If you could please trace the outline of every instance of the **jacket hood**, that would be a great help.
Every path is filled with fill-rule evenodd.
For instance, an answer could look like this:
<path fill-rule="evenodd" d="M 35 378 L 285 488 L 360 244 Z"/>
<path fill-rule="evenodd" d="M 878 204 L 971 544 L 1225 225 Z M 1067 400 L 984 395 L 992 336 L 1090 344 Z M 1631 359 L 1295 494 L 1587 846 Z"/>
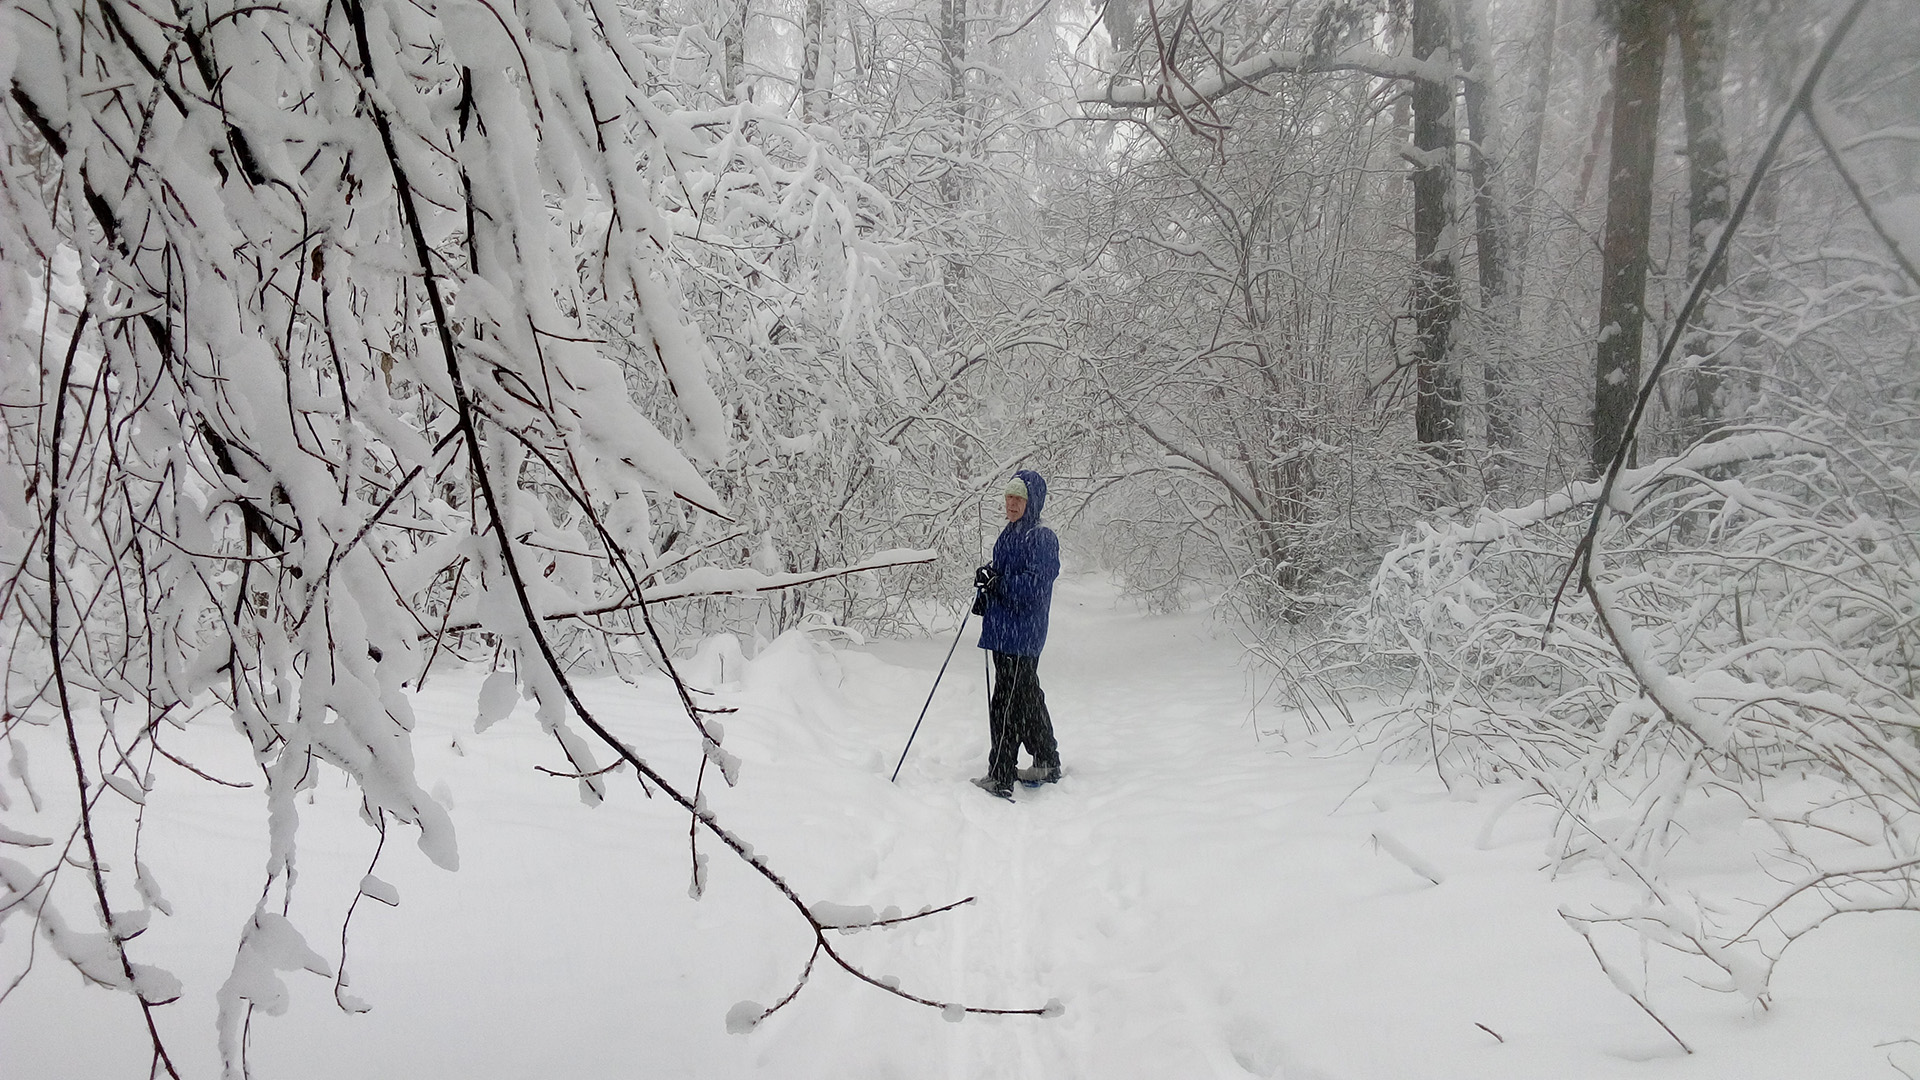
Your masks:
<path fill-rule="evenodd" d="M 1013 526 L 1023 530 L 1037 526 L 1041 523 L 1047 492 L 1046 481 L 1036 472 L 1029 469 L 1023 469 L 1014 474 L 1026 485 L 1028 492 L 1028 503 L 1023 515 Z"/>

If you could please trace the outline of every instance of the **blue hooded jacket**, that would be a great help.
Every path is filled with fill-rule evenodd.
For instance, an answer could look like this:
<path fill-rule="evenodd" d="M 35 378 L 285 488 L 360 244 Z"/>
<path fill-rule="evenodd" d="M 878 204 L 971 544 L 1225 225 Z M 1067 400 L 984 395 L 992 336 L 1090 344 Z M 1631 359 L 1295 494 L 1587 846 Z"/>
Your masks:
<path fill-rule="evenodd" d="M 999 576 L 988 592 L 979 647 L 996 652 L 1036 657 L 1041 654 L 1047 635 L 1052 589 L 1059 572 L 1058 542 L 1054 533 L 1041 522 L 1047 489 L 1043 477 L 1030 469 L 1015 473 L 1028 487 L 1028 503 L 1021 518 L 1005 526 L 994 544 L 992 564 Z"/>

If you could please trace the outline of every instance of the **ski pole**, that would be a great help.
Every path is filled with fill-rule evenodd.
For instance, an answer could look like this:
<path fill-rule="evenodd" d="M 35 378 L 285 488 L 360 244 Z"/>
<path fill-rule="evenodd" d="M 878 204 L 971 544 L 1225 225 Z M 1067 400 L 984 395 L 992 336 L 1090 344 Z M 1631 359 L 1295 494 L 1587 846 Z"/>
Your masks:
<path fill-rule="evenodd" d="M 890 783 L 897 782 L 898 774 L 929 708 L 935 692 L 964 632 L 972 612 L 971 607 L 963 615 L 962 623 L 929 692 L 927 700 L 922 709 L 890 779 Z M 976 601 L 979 595 L 976 591 Z"/>

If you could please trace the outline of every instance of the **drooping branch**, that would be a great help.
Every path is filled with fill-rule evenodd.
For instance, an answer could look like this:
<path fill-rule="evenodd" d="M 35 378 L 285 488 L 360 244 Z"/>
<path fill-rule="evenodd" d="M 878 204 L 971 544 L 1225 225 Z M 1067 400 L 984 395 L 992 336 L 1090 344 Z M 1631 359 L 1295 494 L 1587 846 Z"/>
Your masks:
<path fill-rule="evenodd" d="M 126 950 L 125 939 L 110 904 L 93 821 L 93 798 L 78 738 L 74 707 L 69 691 L 60 622 L 61 569 L 56 549 L 61 531 L 62 467 L 67 402 L 75 363 L 92 309 L 87 305 L 77 315 L 67 351 L 53 388 L 54 406 L 45 459 L 48 489 L 44 541 L 47 593 L 47 644 L 52 674 L 77 786 L 80 826 L 87 852 L 87 873 L 94 890 L 100 916 L 127 990 L 134 994 L 142 1009 L 156 1065 L 176 1080 L 180 1079 L 159 1031 L 153 1008 L 173 998 L 157 1001 L 150 998 Z M 102 776 L 103 789 L 110 778 Z"/>

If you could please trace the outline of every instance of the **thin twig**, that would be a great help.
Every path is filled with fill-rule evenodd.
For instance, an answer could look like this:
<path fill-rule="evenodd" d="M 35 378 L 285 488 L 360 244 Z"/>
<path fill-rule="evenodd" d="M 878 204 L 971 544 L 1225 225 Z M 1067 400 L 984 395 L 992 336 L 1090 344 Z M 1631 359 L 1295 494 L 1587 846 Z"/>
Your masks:
<path fill-rule="evenodd" d="M 344 1012 L 353 1013 L 366 1011 L 364 1006 L 357 1009 L 349 1006 L 342 998 L 342 992 L 348 980 L 349 929 L 361 898 L 367 894 L 362 890 L 357 890 L 343 919 L 340 936 L 340 957 L 334 983 L 334 998 L 337 1006 Z M 364 876 L 371 876 L 378 863 L 387 838 L 386 811 L 381 808 L 374 823 L 379 837 L 375 849 Z"/>
<path fill-rule="evenodd" d="M 618 759 L 608 765 L 589 772 L 555 770 L 541 765 L 535 765 L 534 770 L 556 778 L 578 779 L 590 779 L 615 772 L 625 767 L 626 762 Z"/>

